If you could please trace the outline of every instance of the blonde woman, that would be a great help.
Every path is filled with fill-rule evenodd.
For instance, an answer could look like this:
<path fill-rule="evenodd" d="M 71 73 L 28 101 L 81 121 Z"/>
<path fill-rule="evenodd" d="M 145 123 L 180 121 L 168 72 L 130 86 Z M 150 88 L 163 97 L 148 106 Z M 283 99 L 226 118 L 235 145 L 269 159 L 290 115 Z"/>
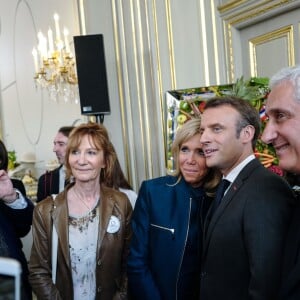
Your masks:
<path fill-rule="evenodd" d="M 158 300 L 182 300 L 187 299 L 191 300 L 198 299 L 201 248 L 203 221 L 207 208 L 211 200 L 209 196 L 213 196 L 214 191 L 220 180 L 220 174 L 206 166 L 206 162 L 200 141 L 200 119 L 191 119 L 178 130 L 172 149 L 176 170 L 171 176 L 166 176 L 142 182 L 132 219 L 133 236 L 128 263 L 128 276 L 131 299 Z"/>

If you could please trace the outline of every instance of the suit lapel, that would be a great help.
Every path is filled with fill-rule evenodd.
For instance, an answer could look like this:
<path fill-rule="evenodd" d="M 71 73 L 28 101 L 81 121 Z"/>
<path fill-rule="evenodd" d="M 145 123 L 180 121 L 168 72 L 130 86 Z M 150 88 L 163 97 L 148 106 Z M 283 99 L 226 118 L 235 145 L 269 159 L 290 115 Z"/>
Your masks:
<path fill-rule="evenodd" d="M 210 220 L 206 217 L 205 224 L 205 228 L 204 245 L 203 254 L 205 255 L 208 248 L 212 233 L 219 220 L 226 210 L 229 204 L 234 198 L 234 197 L 245 181 L 255 169 L 259 166 L 261 166 L 260 162 L 255 159 L 247 164 L 242 170 L 231 185 L 229 189 L 223 198 L 219 206 L 213 215 L 212 215 Z M 208 213 L 212 213 L 212 204 Z"/>
<path fill-rule="evenodd" d="M 110 194 L 104 191 L 105 192 L 101 192 L 100 203 L 98 207 L 100 218 L 99 223 L 100 221 L 99 228 L 98 249 L 99 251 L 102 244 L 102 242 L 107 230 L 111 215 L 112 215 L 115 204 Z"/>

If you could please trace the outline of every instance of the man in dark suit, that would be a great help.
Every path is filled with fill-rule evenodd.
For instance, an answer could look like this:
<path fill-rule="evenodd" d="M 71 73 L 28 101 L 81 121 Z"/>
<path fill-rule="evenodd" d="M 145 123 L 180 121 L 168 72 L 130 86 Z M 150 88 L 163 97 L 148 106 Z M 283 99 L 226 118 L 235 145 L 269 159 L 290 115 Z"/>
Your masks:
<path fill-rule="evenodd" d="M 53 151 L 55 152 L 57 159 L 60 164 L 60 166 L 52 171 L 48 171 L 39 178 L 38 183 L 37 198 L 37 202 L 38 202 L 44 199 L 48 196 L 52 194 L 57 194 L 63 190 L 66 184 L 65 177 L 64 167 L 66 150 L 68 138 L 70 133 L 74 127 L 72 126 L 64 126 L 59 129 L 54 139 L 53 145 Z"/>
<path fill-rule="evenodd" d="M 22 181 L 15 179 L 10 179 L 7 172 L 8 166 L 8 156 L 6 148 L 3 142 L 0 139 L 0 256 L 12 258 L 18 260 L 22 267 L 22 273 L 21 275 L 22 279 L 21 300 L 30 300 L 32 297 L 31 292 L 31 288 L 28 281 L 28 269 L 25 255 L 22 249 L 23 248 L 22 241 L 19 239 L 27 235 L 31 228 L 33 209 L 33 205 L 31 201 L 27 199 L 25 189 Z M 7 299 L 0 287 L 0 298 Z M 2 278 L 0 278 L 0 282 L 4 283 L 6 281 Z M 8 299 L 10 299 L 7 294 Z"/>
<path fill-rule="evenodd" d="M 263 167 L 254 155 L 254 147 L 260 132 L 260 120 L 257 111 L 245 100 L 229 96 L 209 100 L 206 104 L 201 123 L 201 141 L 206 158 L 207 165 L 218 169 L 222 172 L 223 178 L 228 180 L 230 184 L 218 206 L 213 203 L 206 219 L 202 266 L 200 296 L 200 300 L 250 300 L 274 300 L 278 295 L 278 288 L 280 279 L 282 251 L 291 213 L 291 207 L 294 199 L 293 194 L 285 180 Z"/>
<path fill-rule="evenodd" d="M 300 65 L 297 66 L 285 68 L 276 73 L 270 80 L 270 86 L 271 90 L 266 103 L 266 112 L 269 119 L 266 127 L 263 132 L 262 139 L 264 142 L 273 144 L 279 159 L 279 166 L 294 176 L 296 180 L 293 184 L 297 195 L 296 202 L 287 237 L 283 260 L 282 280 L 280 294 L 280 300 L 300 300 L 300 208 L 299 185 L 300 165 L 300 140 L 299 136 L 300 124 Z"/>

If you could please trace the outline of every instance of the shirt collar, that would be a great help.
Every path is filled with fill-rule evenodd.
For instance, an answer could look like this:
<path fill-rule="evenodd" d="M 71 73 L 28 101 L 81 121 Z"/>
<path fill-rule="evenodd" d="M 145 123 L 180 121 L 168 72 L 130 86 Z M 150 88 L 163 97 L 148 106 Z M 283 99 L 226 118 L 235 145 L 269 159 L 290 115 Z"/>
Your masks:
<path fill-rule="evenodd" d="M 226 179 L 232 183 L 236 178 L 244 167 L 251 161 L 256 158 L 254 154 L 251 154 L 240 163 L 233 169 L 230 172 L 225 178 L 223 175 L 223 179 Z"/>

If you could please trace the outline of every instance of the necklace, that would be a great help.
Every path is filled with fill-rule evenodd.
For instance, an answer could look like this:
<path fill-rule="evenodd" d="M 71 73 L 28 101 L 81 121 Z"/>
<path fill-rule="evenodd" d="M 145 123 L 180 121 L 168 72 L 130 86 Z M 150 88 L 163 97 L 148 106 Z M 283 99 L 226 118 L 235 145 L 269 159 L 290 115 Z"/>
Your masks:
<path fill-rule="evenodd" d="M 73 188 L 73 191 L 75 195 L 82 203 L 88 210 L 89 212 L 92 211 L 93 207 L 94 208 L 95 201 L 99 198 L 95 197 L 95 200 L 91 208 L 90 206 L 89 206 L 87 202 L 83 200 L 83 197 L 80 197 L 80 196 L 76 190 L 74 186 Z"/>

